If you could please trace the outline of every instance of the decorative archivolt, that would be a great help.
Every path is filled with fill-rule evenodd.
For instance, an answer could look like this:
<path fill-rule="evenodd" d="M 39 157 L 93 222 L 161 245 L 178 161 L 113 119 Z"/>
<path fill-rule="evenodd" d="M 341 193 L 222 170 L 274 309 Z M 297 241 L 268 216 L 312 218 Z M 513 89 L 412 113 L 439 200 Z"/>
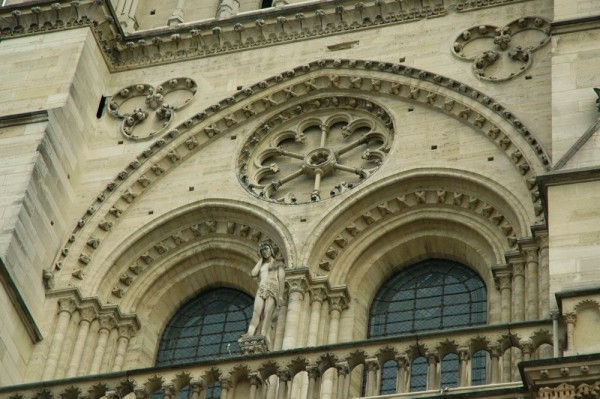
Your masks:
<path fill-rule="evenodd" d="M 187 159 L 221 135 L 263 115 L 273 115 L 287 121 L 293 108 L 300 112 L 307 106 L 320 108 L 328 103 L 324 100 L 333 92 L 350 93 L 355 97 L 364 94 L 390 97 L 422 104 L 458 119 L 479 131 L 506 154 L 530 191 L 536 214 L 541 218 L 543 210 L 535 183 L 535 176 L 547 168 L 549 161 L 541 146 L 526 127 L 506 108 L 486 95 L 457 81 L 439 75 L 398 64 L 369 61 L 339 60 L 320 60 L 293 69 L 246 88 L 193 116 L 155 141 L 124 168 L 96 198 L 78 222 L 71 236 L 59 254 L 53 268 L 60 271 L 66 261 L 73 260 L 70 269 L 75 278 L 83 278 L 85 272 L 77 273 L 89 265 L 95 252 L 128 209 L 154 184 Z"/>

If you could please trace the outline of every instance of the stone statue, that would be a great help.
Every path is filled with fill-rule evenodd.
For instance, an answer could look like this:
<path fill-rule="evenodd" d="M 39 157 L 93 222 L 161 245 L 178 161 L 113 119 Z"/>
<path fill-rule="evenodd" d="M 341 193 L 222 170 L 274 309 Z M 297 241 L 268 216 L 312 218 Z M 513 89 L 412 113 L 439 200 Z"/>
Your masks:
<path fill-rule="evenodd" d="M 252 318 L 249 324 L 248 331 L 239 341 L 242 349 L 245 353 L 250 353 L 263 352 L 270 348 L 270 333 L 273 323 L 277 316 L 277 310 L 283 299 L 285 274 L 283 265 L 275 259 L 273 247 L 269 241 L 264 241 L 259 244 L 258 251 L 259 259 L 251 272 L 251 276 L 258 279 L 258 289 L 255 298 Z"/>

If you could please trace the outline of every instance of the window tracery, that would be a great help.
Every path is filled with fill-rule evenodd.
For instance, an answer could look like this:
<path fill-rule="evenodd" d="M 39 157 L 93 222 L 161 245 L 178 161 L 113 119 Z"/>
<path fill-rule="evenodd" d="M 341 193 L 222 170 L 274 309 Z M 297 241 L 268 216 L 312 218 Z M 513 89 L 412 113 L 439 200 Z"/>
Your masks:
<path fill-rule="evenodd" d="M 315 100 L 316 104 L 305 104 L 297 110 L 284 112 L 276 117 L 278 125 L 267 122 L 256 132 L 244 146 L 238 163 L 242 184 L 254 195 L 267 200 L 290 204 L 313 202 L 338 195 L 356 186 L 375 172 L 381 165 L 389 152 L 393 135 L 391 119 L 383 109 L 366 100 L 342 97 L 333 97 L 325 99 Z"/>

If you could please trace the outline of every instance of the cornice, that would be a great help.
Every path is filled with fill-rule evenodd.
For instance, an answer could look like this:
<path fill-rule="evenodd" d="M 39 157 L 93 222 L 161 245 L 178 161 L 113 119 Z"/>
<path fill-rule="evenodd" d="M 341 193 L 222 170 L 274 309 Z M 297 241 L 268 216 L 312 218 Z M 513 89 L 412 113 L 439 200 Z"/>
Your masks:
<path fill-rule="evenodd" d="M 408 10 L 402 2 L 391 0 L 358 1 L 354 0 L 332 0 L 314 1 L 243 13 L 233 17 L 219 20 L 215 19 L 128 33 L 123 30 L 109 0 L 49 0 L 27 2 L 0 8 L 0 40 L 84 27 L 91 27 L 110 72 L 114 72 L 207 57 L 321 37 L 445 16 L 452 12 L 465 12 L 532 0 L 459 0 L 423 1 L 419 7 Z"/>
<path fill-rule="evenodd" d="M 44 110 L 43 111 L 39 111 L 17 114 L 10 115 L 0 116 L 0 129 L 7 128 L 13 126 L 27 125 L 32 123 L 47 122 L 48 120 L 48 111 Z"/>

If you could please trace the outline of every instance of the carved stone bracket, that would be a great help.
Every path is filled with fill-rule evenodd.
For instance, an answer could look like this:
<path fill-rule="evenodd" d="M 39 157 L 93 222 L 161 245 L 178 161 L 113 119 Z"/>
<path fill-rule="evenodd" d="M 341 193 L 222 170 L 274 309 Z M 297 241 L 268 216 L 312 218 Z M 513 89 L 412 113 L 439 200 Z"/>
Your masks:
<path fill-rule="evenodd" d="M 499 27 L 492 25 L 479 25 L 465 30 L 456 38 L 452 47 L 453 54 L 461 60 L 472 62 L 473 73 L 481 80 L 496 82 L 509 80 L 523 73 L 531 66 L 534 52 L 549 42 L 550 36 L 550 21 L 540 17 L 524 17 L 511 22 L 503 27 Z M 486 49 L 482 51 L 482 43 L 486 44 Z"/>

